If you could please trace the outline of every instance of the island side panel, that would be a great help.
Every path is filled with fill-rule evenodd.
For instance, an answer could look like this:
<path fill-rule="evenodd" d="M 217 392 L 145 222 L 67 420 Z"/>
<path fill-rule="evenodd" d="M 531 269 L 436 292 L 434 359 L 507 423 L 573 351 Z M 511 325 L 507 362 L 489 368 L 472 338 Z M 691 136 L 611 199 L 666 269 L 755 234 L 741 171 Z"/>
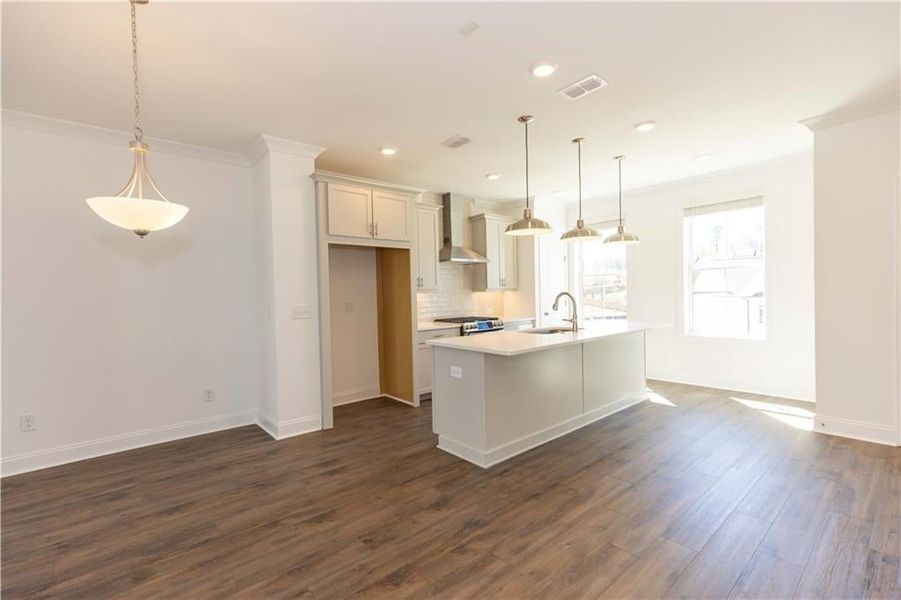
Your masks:
<path fill-rule="evenodd" d="M 558 436 L 553 430 L 557 426 L 571 421 L 582 415 L 582 345 L 576 344 L 508 357 L 493 355 L 485 355 L 486 396 L 486 446 L 490 453 L 488 461 L 493 463 Z"/>
<path fill-rule="evenodd" d="M 438 447 L 467 460 L 483 466 L 481 458 L 485 447 L 485 408 L 484 357 L 482 353 L 459 350 L 434 346 L 433 351 L 432 376 L 433 388 L 432 395 L 433 429 L 439 436 Z M 452 368 L 460 368 L 460 379 L 451 375 Z"/>
<path fill-rule="evenodd" d="M 636 332 L 601 339 L 583 344 L 584 380 L 584 409 L 586 413 L 595 412 L 610 413 L 647 398 L 645 351 L 645 332 Z"/>

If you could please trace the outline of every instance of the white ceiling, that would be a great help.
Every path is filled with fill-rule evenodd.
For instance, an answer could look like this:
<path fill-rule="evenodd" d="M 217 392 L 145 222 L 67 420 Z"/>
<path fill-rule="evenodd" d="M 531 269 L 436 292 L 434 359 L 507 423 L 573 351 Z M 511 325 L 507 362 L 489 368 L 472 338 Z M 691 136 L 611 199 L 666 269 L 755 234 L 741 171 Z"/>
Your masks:
<path fill-rule="evenodd" d="M 584 164 L 586 196 L 608 192 L 616 187 L 614 154 L 625 153 L 624 180 L 630 188 L 758 161 L 810 148 L 812 135 L 796 122 L 863 98 L 883 95 L 897 88 L 899 67 L 898 5 L 894 3 L 670 4 L 296 4 L 214 3 L 152 3 L 139 9 L 145 131 L 149 136 L 244 153 L 257 132 L 328 147 L 317 163 L 320 168 L 493 199 L 520 197 L 523 189 L 522 130 L 515 117 L 528 111 L 537 117 L 531 129 L 533 190 L 538 196 L 576 188 L 574 136 L 586 136 Z M 3 107 L 121 130 L 131 130 L 130 36 L 127 1 L 115 3 L 2 4 Z M 576 102 L 561 97 L 556 90 L 594 71 L 609 81 L 610 86 Z M 528 64 L 546 58 L 561 65 L 556 75 L 541 80 L 530 76 Z M 457 133 L 472 138 L 472 143 L 455 151 L 438 145 Z M 650 119 L 661 123 L 652 133 L 633 132 L 632 124 Z M 456 33 L 470 19 L 482 26 L 468 38 Z M 397 147 L 398 155 L 386 159 L 376 151 L 381 146 Z M 694 155 L 714 153 L 714 160 L 699 164 Z M 489 171 L 503 174 L 495 183 L 484 178 Z"/>

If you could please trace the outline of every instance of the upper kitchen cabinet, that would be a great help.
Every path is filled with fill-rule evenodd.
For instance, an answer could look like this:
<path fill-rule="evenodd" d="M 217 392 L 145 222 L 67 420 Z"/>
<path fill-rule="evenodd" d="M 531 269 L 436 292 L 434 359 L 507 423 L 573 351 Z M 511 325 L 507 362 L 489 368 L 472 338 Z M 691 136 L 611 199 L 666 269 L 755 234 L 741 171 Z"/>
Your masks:
<path fill-rule="evenodd" d="M 410 241 L 409 215 L 410 196 L 377 191 L 372 191 L 372 210 L 373 238 L 397 241 Z"/>
<path fill-rule="evenodd" d="M 372 238 L 373 208 L 373 194 L 370 189 L 334 184 L 328 184 L 328 231 L 330 235 L 368 238 Z"/>
<path fill-rule="evenodd" d="M 438 274 L 439 248 L 441 239 L 440 224 L 440 216 L 441 206 L 421 204 L 415 204 L 416 239 L 416 270 L 414 284 L 418 291 L 438 290 Z"/>
<path fill-rule="evenodd" d="M 413 202 L 422 191 L 416 189 L 365 179 L 318 171 L 313 175 L 317 185 L 318 208 L 324 232 L 331 243 L 409 248 L 413 237 Z"/>
<path fill-rule="evenodd" d="M 513 222 L 512 218 L 496 215 L 481 214 L 470 217 L 472 228 L 473 249 L 488 258 L 488 264 L 474 264 L 473 279 L 473 291 L 495 291 L 516 289 L 518 285 L 517 274 L 517 246 L 515 237 L 505 235 L 504 231 L 509 224 Z"/>

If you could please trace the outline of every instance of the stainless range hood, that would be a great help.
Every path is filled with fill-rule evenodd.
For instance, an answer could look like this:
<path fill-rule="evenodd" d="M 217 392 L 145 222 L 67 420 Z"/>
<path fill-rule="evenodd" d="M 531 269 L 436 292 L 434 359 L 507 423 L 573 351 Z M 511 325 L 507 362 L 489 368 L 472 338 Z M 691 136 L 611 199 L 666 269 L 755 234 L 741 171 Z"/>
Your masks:
<path fill-rule="evenodd" d="M 463 225 L 466 217 L 461 217 L 458 210 L 455 215 L 454 205 L 469 200 L 455 194 L 447 193 L 442 196 L 443 212 L 443 246 L 439 253 L 439 261 L 461 264 L 483 264 L 489 262 L 486 257 L 465 246 L 463 236 Z"/>

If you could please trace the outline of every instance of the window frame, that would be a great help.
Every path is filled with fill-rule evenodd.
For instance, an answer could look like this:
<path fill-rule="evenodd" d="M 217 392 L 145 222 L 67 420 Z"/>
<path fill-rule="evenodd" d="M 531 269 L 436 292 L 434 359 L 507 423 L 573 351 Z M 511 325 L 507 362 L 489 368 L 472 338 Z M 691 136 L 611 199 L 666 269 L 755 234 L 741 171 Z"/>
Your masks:
<path fill-rule="evenodd" d="M 770 281 L 767 260 L 769 252 L 768 245 L 767 194 L 760 190 L 754 190 L 743 193 L 729 194 L 733 199 L 723 199 L 727 194 L 720 194 L 713 198 L 683 202 L 676 212 L 676 225 L 679 262 L 676 271 L 678 283 L 676 287 L 677 333 L 680 340 L 701 343 L 748 345 L 766 345 L 770 339 L 771 316 L 769 302 Z M 737 204 L 750 201 L 758 201 L 763 210 L 763 263 L 764 295 L 763 299 L 764 321 L 763 333 L 761 337 L 712 335 L 704 335 L 691 332 L 689 327 L 690 293 L 691 289 L 687 242 L 685 231 L 686 219 L 692 209 L 702 209 L 722 205 Z"/>

